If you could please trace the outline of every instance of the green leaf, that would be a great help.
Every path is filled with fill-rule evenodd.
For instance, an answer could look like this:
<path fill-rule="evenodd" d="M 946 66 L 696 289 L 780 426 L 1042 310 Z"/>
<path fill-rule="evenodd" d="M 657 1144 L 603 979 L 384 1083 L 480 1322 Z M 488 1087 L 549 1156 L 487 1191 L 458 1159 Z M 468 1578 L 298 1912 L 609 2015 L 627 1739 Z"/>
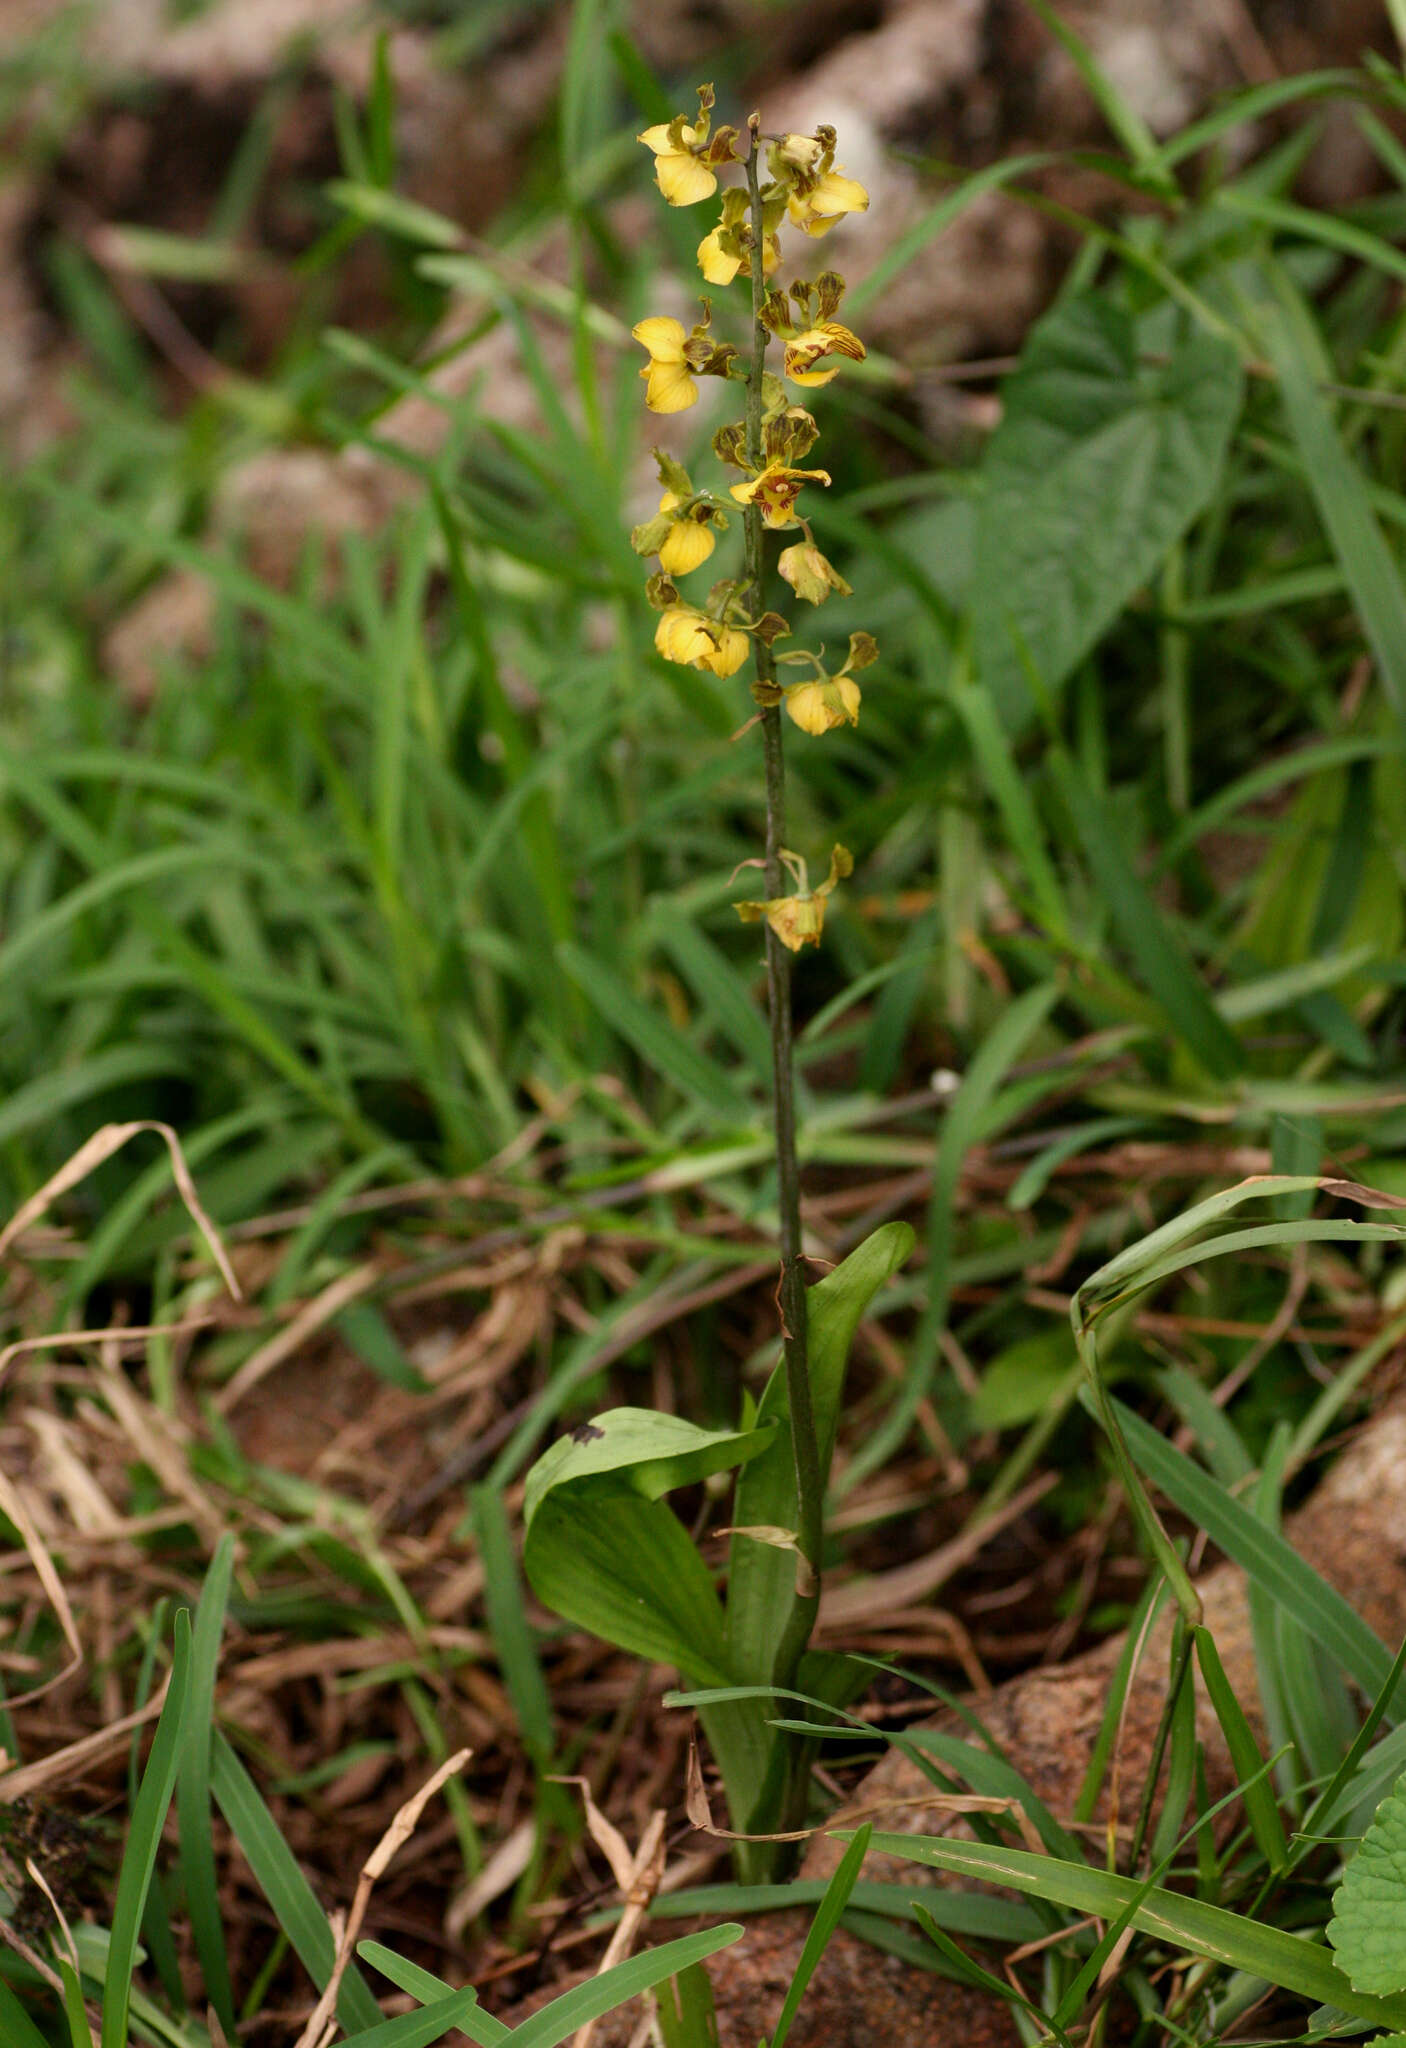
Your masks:
<path fill-rule="evenodd" d="M 582 2026 L 691 1965 L 738 1941 L 745 1931 L 739 1924 L 727 1923 L 719 1927 L 694 1934 L 637 1955 L 561 1995 L 514 2030 L 511 2038 L 516 2048 L 555 2048 Z"/>
<path fill-rule="evenodd" d="M 1406 1990 L 1406 1778 L 1404 1774 L 1381 1804 L 1338 1888 L 1327 1933 L 1355 1990 L 1389 1994 Z"/>
<path fill-rule="evenodd" d="M 403 2014 L 346 2038 L 345 2048 L 428 2048 L 452 2030 L 468 2031 L 481 2025 L 485 2016 L 477 2010 L 477 1994 L 471 1986 L 439 1997 L 416 2013 Z"/>
<path fill-rule="evenodd" d="M 48 2044 L 24 2010 L 15 1994 L 4 1981 L 0 1979 L 0 2027 L 10 2048 L 50 2048 Z"/>
<path fill-rule="evenodd" d="M 213 1794 L 281 1929 L 320 1991 L 325 1986 L 335 1963 L 336 1946 L 330 1926 L 292 1852 L 254 1784 L 225 1738 L 215 1729 L 211 1749 L 211 1786 Z M 338 2015 L 348 2031 L 364 2030 L 380 2022 L 381 2014 L 360 1972 L 353 1967 L 346 1972 L 338 1996 Z"/>
<path fill-rule="evenodd" d="M 1019 368 L 1003 387 L 1004 416 L 985 452 L 973 561 L 974 646 L 979 677 L 1012 729 L 1027 723 L 1033 709 L 1024 663 L 1033 658 L 1046 688 L 1053 692 L 1100 639 L 1211 497 L 1242 399 L 1242 375 L 1234 348 L 1212 335 L 1198 334 L 1180 344 L 1164 369 L 1141 367 L 1134 322 L 1109 299 L 1084 297 L 1057 307 L 1033 329 Z"/>
<path fill-rule="evenodd" d="M 768 2048 L 783 2048 L 803 1996 L 849 1901 L 867 1851 L 872 1831 L 871 1825 L 866 1823 L 858 1831 L 831 1877 L 797 1962 L 778 2022 Z"/>
<path fill-rule="evenodd" d="M 1066 24 L 1048 0 L 1029 0 L 1029 4 L 1067 53 L 1113 134 L 1117 137 L 1136 169 L 1167 198 L 1175 200 L 1179 194 L 1154 136 L 1139 113 L 1097 61 L 1090 47 Z"/>
<path fill-rule="evenodd" d="M 1077 1376 L 1080 1369 L 1071 1332 L 1053 1324 L 1004 1348 L 988 1365 L 970 1405 L 971 1425 L 977 1431 L 1009 1429 L 1040 1415 L 1053 1402 L 1065 1403 L 1071 1392 L 1071 1375 Z"/>
<path fill-rule="evenodd" d="M 701 1964 L 694 1964 L 667 1980 L 657 1989 L 657 2016 L 665 2048 L 718 2048 L 718 2028 L 710 1978 Z"/>
<path fill-rule="evenodd" d="M 451 1994 L 451 1987 L 432 1973 L 371 1939 L 357 1943 L 357 1954 L 366 1963 L 377 1970 L 399 1989 L 406 1992 L 423 2005 L 429 2006 Z M 486 2043 L 509 2039 L 512 2031 L 506 2024 L 484 2013 L 478 2013 L 475 2022 L 475 2038 Z"/>
<path fill-rule="evenodd" d="M 172 1665 L 169 1686 L 132 1813 L 115 1896 L 103 1998 L 101 2048 L 127 2048 L 129 2015 L 140 1926 L 180 1761 L 183 1720 L 186 1714 L 191 1662 L 191 1629 L 189 1612 L 183 1608 L 176 1612 Z"/>
<path fill-rule="evenodd" d="M 1406 1997 L 1379 1998 L 1356 1991 L 1326 1946 L 1239 1913 L 1085 1865 L 1000 1846 L 898 1834 L 878 1834 L 872 1839 L 872 1850 L 1014 1889 L 1082 1913 L 1112 1920 L 1140 1893 L 1144 1895 L 1132 1913 L 1133 1926 L 1179 1949 L 1264 1980 L 1283 1989 L 1379 2025 L 1399 2027 L 1406 2023 Z"/>
<path fill-rule="evenodd" d="M 754 1121 L 754 1113 L 738 1093 L 726 1071 L 695 1048 L 689 1040 L 653 1008 L 639 998 L 612 969 L 583 948 L 567 941 L 557 949 L 563 966 L 593 1006 L 652 1069 L 672 1082 L 681 1092 L 731 1128 L 745 1128 Z"/>
<path fill-rule="evenodd" d="M 471 1490 L 470 1515 L 484 1573 L 485 1607 L 499 1667 L 511 1699 L 520 1740 L 539 1771 L 548 1768 L 555 1742 L 551 1699 L 527 1615 L 502 1489 L 487 1482 Z"/>
<path fill-rule="evenodd" d="M 1406 589 L 1371 506 L 1368 481 L 1348 454 L 1328 403 L 1319 393 L 1305 329 L 1312 319 L 1278 270 L 1271 274 L 1285 308 L 1282 318 L 1268 312 L 1264 322 L 1266 349 L 1278 375 L 1282 400 L 1326 532 L 1349 586 L 1365 636 L 1374 654 L 1385 693 L 1399 718 L 1406 722 Z"/>
<path fill-rule="evenodd" d="M 880 1289 L 911 1254 L 915 1239 L 910 1226 L 893 1222 L 875 1232 L 824 1279 L 807 1290 L 809 1373 L 822 1479 L 828 1479 L 849 1351 L 856 1330 Z M 732 1537 L 727 1626 L 730 1665 L 740 1680 L 762 1682 L 771 1678 L 774 1658 L 794 1603 L 795 1557 L 791 1552 L 742 1536 Z M 732 1518 L 737 1527 L 776 1527 L 795 1530 L 798 1512 L 784 1368 L 778 1365 L 767 1385 L 758 1412 L 758 1426 L 775 1425 L 776 1434 L 764 1454 L 749 1464 L 739 1476 Z"/>
<path fill-rule="evenodd" d="M 727 1684 L 731 1678 L 721 1610 L 708 1568 L 662 1497 L 668 1491 L 761 1456 L 771 1445 L 774 1424 L 743 1431 L 707 1431 L 676 1417 L 632 1407 L 607 1411 L 550 1446 L 528 1473 L 524 1498 L 524 1568 L 538 1598 L 574 1623 L 639 1656 L 671 1664 L 706 1683 Z"/>
<path fill-rule="evenodd" d="M 420 204 L 378 187 L 343 179 L 333 179 L 324 188 L 331 200 L 364 223 L 411 242 L 442 249 L 456 250 L 462 247 L 465 238 L 463 229 L 454 221 Z"/>
<path fill-rule="evenodd" d="M 196 1613 L 193 1633 L 189 1709 L 182 1728 L 176 1798 L 183 1880 L 189 1921 L 200 1963 L 204 1991 L 227 2035 L 233 2040 L 237 2029 L 211 1827 L 210 1752 L 216 1674 L 235 1551 L 233 1535 L 222 1536 L 207 1572 Z"/>
<path fill-rule="evenodd" d="M 1226 1739 L 1233 1767 L 1242 1785 L 1246 1818 L 1271 1872 L 1278 1873 L 1288 1859 L 1288 1844 L 1273 1789 L 1263 1774 L 1263 1760 L 1253 1733 L 1228 1678 L 1212 1636 L 1202 1624 L 1192 1630 L 1198 1660 L 1209 1698 Z"/>
<path fill-rule="evenodd" d="M 1219 1080 L 1228 1080 L 1243 1068 L 1244 1057 L 1236 1037 L 1217 1010 L 1173 928 L 1138 874 L 1114 822 L 1111 807 L 1077 762 L 1061 748 L 1051 754 L 1052 769 L 1098 888 L 1142 985 L 1156 1001 L 1176 1035 L 1206 1073 Z"/>
<path fill-rule="evenodd" d="M 1296 1620 L 1367 1694 L 1375 1696 L 1390 1676 L 1393 1662 L 1390 1652 L 1362 1618 L 1294 1549 L 1137 1415 L 1115 1400 L 1110 1405 L 1139 1469 L 1221 1549 Z M 1309 1226 L 1280 1226 L 1285 1233 L 1304 1232 Z"/>

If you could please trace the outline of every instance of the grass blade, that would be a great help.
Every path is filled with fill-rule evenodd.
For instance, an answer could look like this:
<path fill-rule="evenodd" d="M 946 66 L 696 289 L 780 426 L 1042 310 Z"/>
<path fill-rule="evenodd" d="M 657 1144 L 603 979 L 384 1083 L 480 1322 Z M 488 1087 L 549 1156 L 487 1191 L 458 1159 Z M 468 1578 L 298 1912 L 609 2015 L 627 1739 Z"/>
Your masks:
<path fill-rule="evenodd" d="M 143 1912 L 179 1765 L 191 1672 L 191 1628 L 188 1610 L 179 1609 L 175 1618 L 173 1654 L 168 1692 L 157 1726 L 132 1814 L 115 1896 L 102 2006 L 101 2048 L 127 2048 L 132 1985 Z"/>
<path fill-rule="evenodd" d="M 802 1949 L 769 2048 L 783 2048 L 803 1996 L 849 1901 L 859 1874 L 872 1832 L 871 1824 L 865 1823 L 850 1843 L 831 1877 Z"/>
<path fill-rule="evenodd" d="M 281 1928 L 319 1990 L 325 1987 L 335 1962 L 336 1946 L 327 1919 L 266 1805 L 226 1739 L 217 1730 L 212 1732 L 210 1783 L 214 1795 Z M 344 2027 L 363 2030 L 380 2022 L 380 2011 L 359 1971 L 347 1969 L 338 1998 L 338 2013 Z"/>
<path fill-rule="evenodd" d="M 213 1725 L 215 1680 L 234 1558 L 234 1536 L 228 1533 L 221 1538 L 208 1570 L 195 1616 L 188 1707 L 182 1729 L 176 1797 L 182 1874 L 192 1935 L 201 1964 L 205 1993 L 227 2035 L 233 2040 L 237 2029 L 210 1821 L 210 1736 Z"/>
<path fill-rule="evenodd" d="M 1133 1925 L 1181 1950 L 1262 1979 L 1319 2004 L 1329 2004 L 1367 2022 L 1398 2031 L 1406 2025 L 1406 1995 L 1376 1997 L 1356 1992 L 1325 1945 L 1220 1907 L 1085 1865 L 987 1844 L 882 1833 L 872 1839 L 874 1851 L 1014 1889 L 1102 1919 L 1113 1920 L 1143 1891 L 1145 1895 L 1132 1912 Z"/>
<path fill-rule="evenodd" d="M 1285 1610 L 1295 1615 L 1308 1632 L 1371 1697 L 1378 1695 L 1394 1668 L 1391 1654 L 1363 1619 L 1292 1548 L 1135 1413 L 1114 1399 L 1110 1403 L 1139 1469 Z"/>

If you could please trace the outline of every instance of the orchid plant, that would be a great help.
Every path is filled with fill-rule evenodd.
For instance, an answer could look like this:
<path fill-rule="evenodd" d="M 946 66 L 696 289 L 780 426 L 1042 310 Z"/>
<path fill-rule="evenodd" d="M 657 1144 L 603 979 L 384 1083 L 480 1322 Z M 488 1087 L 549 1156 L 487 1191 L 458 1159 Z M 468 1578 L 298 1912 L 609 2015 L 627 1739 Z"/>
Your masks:
<path fill-rule="evenodd" d="M 712 87 L 698 88 L 698 112 L 644 130 L 660 193 L 674 207 L 712 199 L 725 173 L 740 172 L 696 254 L 705 283 L 750 293 L 750 342 L 745 352 L 715 335 L 708 297 L 694 326 L 657 314 L 636 324 L 648 410 L 671 415 L 697 404 L 706 377 L 745 387 L 743 415 L 716 428 L 712 453 L 737 480 L 700 488 L 672 455 L 654 450 L 662 490 L 657 513 L 632 531 L 635 552 L 658 560 L 646 592 L 658 615 L 654 646 L 665 660 L 730 678 L 750 662 L 754 711 L 736 737 L 759 731 L 766 813 L 762 854 L 741 866 L 761 870 L 764 894 L 735 904 L 739 918 L 764 925 L 779 1215 L 781 1365 L 734 1430 L 709 1432 L 677 1417 L 626 1407 L 605 1412 L 552 1445 L 528 1474 L 524 1563 L 537 1595 L 569 1619 L 642 1656 L 673 1665 L 704 1693 L 698 1708 L 728 1796 L 739 1875 L 755 1880 L 781 1875 L 806 1817 L 811 1752 L 803 1740 L 773 1727 L 769 1689 L 796 1688 L 837 1701 L 856 1690 L 851 1666 L 809 1649 L 819 1603 L 824 1504 L 848 1350 L 860 1317 L 912 1246 L 907 1225 L 887 1224 L 814 1286 L 806 1285 L 797 1152 L 790 980 L 793 954 L 821 940 L 829 897 L 854 864 L 843 845 L 832 848 L 826 880 L 811 887 L 806 859 L 787 845 L 783 716 L 811 739 L 858 721 L 863 694 L 855 675 L 878 658 L 873 636 L 855 631 L 839 668 L 827 669 L 821 652 L 777 650 L 792 635 L 790 621 L 767 605 L 769 535 L 788 537 L 774 569 L 796 597 L 816 607 L 850 588 L 814 541 L 807 495 L 831 479 L 808 461 L 820 430 L 792 388 L 822 388 L 866 348 L 839 317 L 846 284 L 834 270 L 775 289 L 785 229 L 814 241 L 869 204 L 865 189 L 835 162 L 835 131 L 765 136 L 755 114 L 744 129 L 711 127 Z M 709 1567 L 662 1498 L 669 1490 L 738 1467 L 725 1607 Z M 716 580 L 701 603 L 684 599 L 677 585 L 703 568 L 740 509 L 742 572 Z M 780 374 L 767 365 L 773 344 L 780 348 Z"/>

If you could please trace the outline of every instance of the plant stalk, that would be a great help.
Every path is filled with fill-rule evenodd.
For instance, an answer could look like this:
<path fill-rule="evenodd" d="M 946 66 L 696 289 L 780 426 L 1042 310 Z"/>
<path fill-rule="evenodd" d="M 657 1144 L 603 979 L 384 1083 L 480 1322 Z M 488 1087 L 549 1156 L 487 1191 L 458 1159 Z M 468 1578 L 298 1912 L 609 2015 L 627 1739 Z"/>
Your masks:
<path fill-rule="evenodd" d="M 797 1595 L 774 1662 L 773 1677 L 778 1685 L 790 1685 L 813 1629 L 819 1598 L 824 1489 L 808 1372 L 806 1287 L 801 1242 L 799 1173 L 797 1165 L 790 955 L 768 923 L 764 928 L 771 1043 L 781 1266 L 779 1299 L 797 1499 Z M 753 327 L 745 419 L 747 459 L 755 471 L 763 466 L 763 378 L 769 334 L 761 316 L 765 300 L 764 229 L 760 187 L 758 122 L 754 115 L 746 164 L 752 239 L 750 257 Z M 765 881 L 768 898 L 781 897 L 787 885 L 778 852 L 785 843 L 785 785 L 781 706 L 763 705 L 760 716 L 765 768 Z M 744 555 L 750 607 L 755 616 L 764 609 L 764 526 L 761 506 L 753 502 L 744 513 Z M 772 647 L 758 637 L 753 643 L 756 677 L 763 686 L 776 682 Z"/>

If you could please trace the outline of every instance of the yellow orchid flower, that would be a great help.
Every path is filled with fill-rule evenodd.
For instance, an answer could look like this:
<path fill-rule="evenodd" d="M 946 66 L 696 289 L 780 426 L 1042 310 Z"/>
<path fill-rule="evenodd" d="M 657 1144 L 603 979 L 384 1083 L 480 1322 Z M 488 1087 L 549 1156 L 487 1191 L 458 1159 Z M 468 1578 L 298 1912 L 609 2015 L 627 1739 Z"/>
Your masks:
<path fill-rule="evenodd" d="M 676 206 L 690 206 L 710 196 L 717 188 L 717 178 L 709 163 L 732 160 L 734 152 L 731 146 L 737 130 L 724 129 L 709 143 L 711 109 L 715 98 L 710 84 L 698 88 L 698 115 L 691 121 L 683 116 L 647 128 L 636 138 L 654 153 L 656 182 L 667 202 Z"/>
<path fill-rule="evenodd" d="M 661 567 L 670 576 L 689 574 L 710 557 L 714 550 L 715 539 L 708 523 L 687 516 L 670 521 L 669 530 L 657 551 Z M 666 490 L 660 500 L 659 512 L 667 515 L 685 501 L 675 492 Z"/>
<path fill-rule="evenodd" d="M 808 889 L 806 861 L 786 849 L 779 849 L 779 857 L 797 882 L 797 893 L 792 896 L 735 904 L 734 908 L 743 922 L 759 922 L 763 917 L 789 951 L 797 952 L 806 944 L 818 945 L 823 929 L 827 899 L 839 880 L 853 872 L 853 858 L 843 846 L 837 845 L 833 848 L 828 879 L 813 891 Z M 761 861 L 742 864 L 761 866 Z"/>
<path fill-rule="evenodd" d="M 827 485 L 831 480 L 828 472 L 788 467 L 780 457 L 768 462 L 760 473 L 742 483 L 731 486 L 731 495 L 742 505 L 760 502 L 765 525 L 771 529 L 796 524 L 795 503 L 805 480 L 817 480 Z"/>
<path fill-rule="evenodd" d="M 632 328 L 632 335 L 648 352 L 650 361 L 639 373 L 646 382 L 646 406 L 663 414 L 687 409 L 698 400 L 698 388 L 688 368 L 684 352 L 687 333 L 679 321 L 667 316 L 650 316 Z"/>
<path fill-rule="evenodd" d="M 838 166 L 823 172 L 813 183 L 807 182 L 791 190 L 787 200 L 787 209 L 791 222 L 812 237 L 824 236 L 843 215 L 868 209 L 870 195 L 858 181 L 843 174 Z"/>
<path fill-rule="evenodd" d="M 665 658 L 678 664 L 697 666 L 722 678 L 733 675 L 747 658 L 750 650 L 747 635 L 710 618 L 692 606 L 668 605 L 661 614 L 655 633 L 655 648 Z"/>
<path fill-rule="evenodd" d="M 700 139 L 695 128 L 686 124 L 680 131 L 680 139 L 686 146 L 681 149 L 675 147 L 670 134 L 671 124 L 656 124 L 643 132 L 636 138 L 654 152 L 656 185 L 668 203 L 675 206 L 693 205 L 709 197 L 717 190 L 717 176 L 687 147 Z"/>
<path fill-rule="evenodd" d="M 861 697 L 860 689 L 851 676 L 842 673 L 832 678 L 818 677 L 787 687 L 785 693 L 786 709 L 793 721 L 804 731 L 813 735 L 820 735 L 848 721 L 852 725 L 857 724 Z"/>
<path fill-rule="evenodd" d="M 697 252 L 699 267 L 704 279 L 711 284 L 724 285 L 731 284 L 750 257 L 742 246 L 742 237 L 728 236 L 729 240 L 737 239 L 740 252 L 735 254 L 724 243 L 725 229 L 721 224 L 700 242 Z M 781 252 L 778 236 L 765 234 L 763 248 L 763 275 L 771 275 L 779 265 Z"/>
<path fill-rule="evenodd" d="M 839 373 L 838 361 L 818 370 L 812 366 L 826 356 L 841 356 L 856 361 L 864 360 L 867 352 L 864 345 L 852 331 L 838 321 L 824 321 L 785 340 L 783 366 L 785 375 L 793 381 L 805 386 L 820 386 L 829 382 Z"/>
<path fill-rule="evenodd" d="M 878 657 L 877 643 L 871 634 L 861 631 L 850 634 L 849 649 L 840 671 L 832 676 L 824 671 L 814 655 L 782 656 L 781 661 L 810 661 L 817 673 L 800 683 L 783 686 L 787 711 L 795 723 L 808 733 L 818 736 L 846 722 L 857 724 L 862 694 L 850 671 L 870 666 Z"/>

